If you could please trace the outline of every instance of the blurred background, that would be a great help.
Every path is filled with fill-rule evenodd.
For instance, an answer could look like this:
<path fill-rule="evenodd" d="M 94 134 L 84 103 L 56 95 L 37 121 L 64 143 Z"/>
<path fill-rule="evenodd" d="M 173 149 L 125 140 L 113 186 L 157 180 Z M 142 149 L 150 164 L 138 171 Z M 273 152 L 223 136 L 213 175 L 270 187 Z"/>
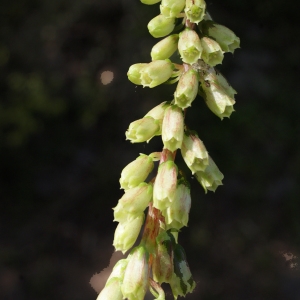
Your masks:
<path fill-rule="evenodd" d="M 42 0 L 2 0 L 0 6 L 0 251 L 0 300 L 80 300 L 95 299 L 110 272 L 108 268 L 113 251 L 112 242 L 116 225 L 113 221 L 112 209 L 122 195 L 118 182 L 121 170 L 141 153 L 160 151 L 162 147 L 160 137 L 154 138 L 148 145 L 125 142 L 125 132 L 130 122 L 140 118 L 161 101 L 171 100 L 175 85 L 149 89 L 135 86 L 127 80 L 126 72 L 131 64 L 150 61 L 150 49 L 157 41 L 147 32 L 147 23 L 160 12 L 158 5 L 149 6 L 141 4 L 138 0 Z M 207 7 L 215 21 L 232 29 L 241 39 L 241 48 L 234 55 L 226 54 L 223 65 L 219 69 L 238 92 L 234 113 L 231 118 L 222 121 L 210 112 L 201 98 L 197 98 L 188 112 L 186 121 L 190 128 L 196 130 L 225 177 L 223 186 L 214 193 L 204 194 L 203 189 L 188 172 L 179 157 L 178 163 L 190 179 L 192 187 L 192 207 L 189 226 L 182 230 L 178 240 L 184 247 L 198 288 L 185 299 L 220 300 L 300 300 L 300 200 L 299 175 L 300 163 L 299 144 L 300 130 L 299 67 L 300 63 L 299 18 L 297 1 L 261 0 L 246 1 L 230 0 L 208 0 Z M 112 265 L 120 256 L 117 252 L 112 259 Z M 166 299 L 172 299 L 170 292 Z"/>

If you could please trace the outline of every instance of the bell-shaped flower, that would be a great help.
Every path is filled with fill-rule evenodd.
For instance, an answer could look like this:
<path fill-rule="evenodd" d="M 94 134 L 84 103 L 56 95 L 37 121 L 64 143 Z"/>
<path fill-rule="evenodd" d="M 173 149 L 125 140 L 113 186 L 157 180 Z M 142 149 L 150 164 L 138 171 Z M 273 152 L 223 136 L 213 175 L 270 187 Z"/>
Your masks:
<path fill-rule="evenodd" d="M 130 254 L 128 258 L 128 263 L 127 267 L 125 271 L 123 282 L 121 288 L 124 298 L 132 300 L 137 300 L 144 299 L 147 290 L 149 285 L 149 279 L 148 281 L 149 271 L 149 267 L 148 263 L 149 255 L 145 247 L 141 245 L 133 249 Z"/>
<path fill-rule="evenodd" d="M 206 168 L 209 162 L 209 158 L 208 153 L 202 141 L 201 141 L 196 133 L 189 132 L 185 132 L 183 139 L 181 150 L 181 153 L 184 160 L 186 164 L 192 172 L 192 174 L 199 171 L 204 171 Z"/>
<path fill-rule="evenodd" d="M 170 202 L 172 202 L 176 191 L 178 170 L 176 164 L 172 161 L 167 161 L 160 164 L 158 170 L 156 178 L 154 183 L 153 190 L 153 206 L 158 209 L 162 211 L 168 206 Z"/>
<path fill-rule="evenodd" d="M 139 213 L 141 214 L 133 218 L 129 218 L 125 221 L 120 222 L 117 227 L 115 232 L 113 244 L 117 252 L 118 250 L 123 252 L 123 254 L 131 248 L 134 244 L 140 232 L 144 219 L 144 213 Z"/>
<path fill-rule="evenodd" d="M 199 171 L 195 173 L 195 176 L 204 189 L 206 194 L 208 189 L 209 190 L 215 192 L 215 191 L 219 185 L 222 185 L 222 181 L 224 177 L 210 156 L 209 157 L 209 163 L 205 170 L 203 171 Z"/>
<path fill-rule="evenodd" d="M 201 80 L 201 86 L 203 91 L 205 95 L 204 97 L 207 105 L 212 112 L 222 119 L 225 117 L 229 117 L 234 110 L 233 106 L 235 103 L 233 96 L 232 91 L 225 88 L 220 83 L 217 76 L 215 72 L 210 72 L 205 76 L 204 80 Z"/>
<path fill-rule="evenodd" d="M 143 4 L 150 5 L 156 4 L 157 3 L 161 1 L 162 0 L 140 0 Z"/>
<path fill-rule="evenodd" d="M 185 63 L 192 64 L 196 63 L 201 57 L 202 51 L 203 51 L 200 39 L 198 35 L 195 31 L 188 28 L 187 28 L 179 34 L 178 48 L 181 58 Z"/>
<path fill-rule="evenodd" d="M 162 134 L 161 133 L 161 126 L 158 121 L 153 118 L 149 116 L 148 116 L 141 119 L 135 121 L 131 123 L 130 124 L 125 134 L 126 135 L 126 139 L 131 141 L 131 143 L 150 142 L 148 141 L 154 137 L 154 136 Z"/>
<path fill-rule="evenodd" d="M 173 294 L 173 295 L 176 300 L 178 296 L 184 296 L 188 293 L 191 293 L 194 289 L 196 285 L 195 281 L 194 281 L 186 259 L 185 253 L 182 247 L 178 244 L 176 244 L 174 248 L 174 272 L 171 282 L 170 280 L 170 284 Z"/>
<path fill-rule="evenodd" d="M 220 46 L 224 52 L 229 52 L 234 53 L 235 49 L 240 48 L 240 40 L 235 34 L 235 33 L 228 28 L 222 25 L 216 23 L 212 21 L 206 21 L 203 25 L 203 29 L 204 33 L 215 40 Z"/>
<path fill-rule="evenodd" d="M 117 278 L 111 278 L 113 279 L 109 280 L 101 292 L 98 296 L 96 300 L 121 300 L 123 299 L 123 295 L 121 289 L 121 283 L 119 279 Z"/>
<path fill-rule="evenodd" d="M 151 20 L 148 24 L 148 29 L 151 35 L 156 38 L 163 37 L 171 33 L 173 30 L 175 26 L 175 18 L 168 18 L 161 14 Z"/>
<path fill-rule="evenodd" d="M 173 247 L 175 244 L 174 238 L 171 233 L 165 231 L 161 231 L 156 239 L 156 248 L 155 255 L 153 258 L 152 269 L 153 279 L 160 284 L 164 282 L 168 283 L 171 279 L 173 275 L 174 270 L 173 265 Z"/>
<path fill-rule="evenodd" d="M 180 108 L 176 105 L 172 105 L 166 109 L 162 125 L 162 137 L 163 143 L 165 148 L 173 152 L 181 147 L 182 142 L 183 138 L 184 128 L 184 119 L 182 109 Z"/>
<path fill-rule="evenodd" d="M 153 189 L 152 185 L 144 182 L 135 187 L 127 190 L 126 189 L 125 193 L 119 201 L 117 205 L 114 209 L 114 221 L 122 222 L 128 218 L 128 216 L 132 217 L 133 216 L 139 215 L 148 207 L 149 203 L 152 199 L 153 193 Z"/>
<path fill-rule="evenodd" d="M 192 23 L 196 23 L 197 24 L 203 20 L 205 13 L 206 6 L 206 2 L 203 0 L 186 0 L 185 12 L 187 17 Z"/>
<path fill-rule="evenodd" d="M 176 90 L 174 94 L 175 104 L 181 108 L 184 109 L 188 107 L 189 107 L 196 97 L 198 92 L 198 87 L 199 83 L 198 72 L 193 69 L 191 69 L 181 75 Z"/>
<path fill-rule="evenodd" d="M 144 67 L 148 65 L 147 63 L 136 63 L 138 64 L 131 65 L 127 73 L 128 79 L 133 83 L 137 85 L 142 85 L 141 78 L 141 71 Z"/>
<path fill-rule="evenodd" d="M 120 182 L 121 188 L 125 189 L 129 189 L 137 186 L 145 180 L 154 167 L 153 159 L 149 156 L 142 154 L 137 158 L 137 159 L 130 163 L 122 170 L 121 175 Z"/>
<path fill-rule="evenodd" d="M 224 57 L 223 52 L 219 44 L 214 40 L 207 37 L 203 37 L 201 40 L 201 42 L 203 49 L 202 55 L 201 57 L 204 61 L 204 62 L 213 67 L 217 65 L 217 64 L 221 64 Z"/>
<path fill-rule="evenodd" d="M 157 86 L 163 83 L 168 80 L 171 76 L 173 72 L 174 67 L 170 60 L 157 60 L 151 62 L 141 70 L 141 82 L 143 86 L 144 87 L 148 87 L 152 88 Z"/>
<path fill-rule="evenodd" d="M 165 218 L 165 220 L 167 227 L 179 229 L 188 224 L 189 214 L 191 203 L 190 189 L 187 184 L 184 180 L 179 180 L 177 185 L 176 190 L 173 201 L 166 208 L 162 213 Z"/>
<path fill-rule="evenodd" d="M 173 34 L 169 36 L 160 41 L 156 44 L 153 47 L 151 51 L 151 56 L 152 60 L 162 60 L 170 58 L 174 53 L 177 49 L 179 36 L 178 34 Z"/>
<path fill-rule="evenodd" d="M 161 3 L 160 8 L 161 14 L 168 18 L 173 17 L 177 17 L 179 13 L 181 13 L 185 6 L 185 4 L 186 0 L 162 0 Z"/>

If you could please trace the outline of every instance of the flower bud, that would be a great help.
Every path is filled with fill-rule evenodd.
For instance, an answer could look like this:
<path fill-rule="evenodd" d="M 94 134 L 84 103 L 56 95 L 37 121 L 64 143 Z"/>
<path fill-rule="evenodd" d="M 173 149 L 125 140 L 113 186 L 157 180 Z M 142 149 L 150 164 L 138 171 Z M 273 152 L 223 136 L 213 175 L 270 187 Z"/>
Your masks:
<path fill-rule="evenodd" d="M 166 109 L 162 125 L 162 138 L 164 145 L 164 147 L 168 149 L 172 152 L 181 147 L 182 142 L 183 138 L 184 128 L 184 119 L 182 109 L 175 105 L 172 105 Z"/>
<path fill-rule="evenodd" d="M 138 143 L 147 141 L 147 142 L 155 136 L 161 134 L 161 127 L 158 121 L 149 116 L 150 117 L 145 117 L 143 118 L 130 123 L 129 127 L 125 134 L 126 135 L 126 139 L 131 141 L 131 143 Z"/>
<path fill-rule="evenodd" d="M 194 281 L 187 262 L 183 248 L 178 244 L 176 244 L 174 248 L 174 272 L 171 282 L 170 280 L 170 284 L 173 294 L 173 295 L 176 300 L 178 296 L 184 296 L 188 293 L 191 293 L 194 289 L 196 285 L 195 281 Z"/>
<path fill-rule="evenodd" d="M 115 265 L 112 271 L 112 272 L 107 280 L 106 286 L 107 285 L 108 285 L 110 281 L 111 280 L 116 278 L 120 280 L 121 283 L 123 280 L 124 275 L 126 267 L 127 267 L 128 261 L 127 259 L 120 259 Z"/>
<path fill-rule="evenodd" d="M 137 186 L 146 179 L 154 167 L 154 164 L 152 158 L 146 155 L 142 154 L 141 154 L 137 159 L 130 163 L 122 170 L 121 175 L 120 182 L 121 188 L 125 189 L 129 189 Z"/>
<path fill-rule="evenodd" d="M 151 20 L 148 24 L 148 29 L 151 35 L 156 38 L 163 37 L 171 33 L 173 30 L 175 26 L 175 18 L 168 18 L 161 14 Z"/>
<path fill-rule="evenodd" d="M 149 268 L 148 263 L 149 255 L 145 247 L 140 245 L 132 250 L 130 255 L 128 259 L 129 261 L 125 273 L 123 282 L 121 288 L 124 298 L 131 300 L 137 300 L 144 299 L 149 283 L 148 284 Z"/>
<path fill-rule="evenodd" d="M 170 105 L 170 103 L 166 101 L 164 102 L 163 102 L 152 109 L 144 116 L 147 117 L 151 117 L 160 122 L 160 124 L 161 124 L 164 117 L 165 111 Z"/>
<path fill-rule="evenodd" d="M 146 86 L 152 88 L 161 84 L 168 80 L 171 76 L 174 68 L 172 63 L 168 60 L 155 60 L 157 61 L 153 61 L 141 70 L 141 82 L 144 88 Z"/>
<path fill-rule="evenodd" d="M 160 7 L 161 14 L 162 14 L 166 17 L 170 18 L 171 17 L 175 17 L 184 9 L 186 0 L 162 0 Z"/>
<path fill-rule="evenodd" d="M 179 34 L 178 48 L 182 61 L 189 64 L 193 64 L 197 62 L 197 60 L 201 58 L 202 51 L 202 47 L 200 39 L 197 33 L 193 30 L 187 28 Z"/>
<path fill-rule="evenodd" d="M 134 218 L 130 218 L 124 222 L 120 222 L 117 227 L 115 232 L 113 244 L 117 252 L 119 250 L 123 252 L 123 254 L 131 248 L 134 244 L 140 232 L 144 219 L 144 213 L 141 213 L 141 214 Z"/>
<path fill-rule="evenodd" d="M 162 0 L 141 0 L 142 3 L 148 5 L 156 4 L 157 3 L 161 1 Z"/>
<path fill-rule="evenodd" d="M 209 163 L 205 170 L 203 171 L 199 171 L 195 173 L 195 176 L 204 189 L 206 194 L 208 189 L 209 190 L 215 192 L 215 191 L 219 185 L 222 185 L 222 181 L 224 177 L 210 156 L 209 157 Z"/>
<path fill-rule="evenodd" d="M 174 96 L 176 105 L 183 109 L 189 107 L 196 97 L 198 92 L 198 84 L 199 86 L 198 73 L 193 69 L 191 69 L 181 75 Z"/>
<path fill-rule="evenodd" d="M 141 80 L 141 71 L 146 65 L 147 67 L 147 63 L 138 63 L 131 66 L 130 67 L 127 73 L 128 79 L 133 83 L 137 85 L 142 85 Z"/>
<path fill-rule="evenodd" d="M 203 29 L 204 33 L 215 40 L 220 46 L 224 52 L 229 52 L 234 53 L 234 49 L 240 48 L 240 40 L 235 34 L 235 33 L 228 28 L 222 25 L 216 23 L 212 21 L 206 21 L 203 25 Z"/>
<path fill-rule="evenodd" d="M 201 58 L 205 61 L 204 62 L 213 67 L 218 64 L 221 64 L 224 56 L 223 53 L 223 52 L 219 44 L 215 41 L 214 40 L 207 37 L 203 37 L 201 40 L 201 42 L 203 49 L 203 50 Z"/>
<path fill-rule="evenodd" d="M 207 105 L 213 113 L 222 119 L 225 117 L 229 117 L 234 110 L 233 105 L 235 104 L 235 100 L 233 99 L 232 90 L 225 89 L 219 82 L 216 74 L 212 72 L 206 75 L 204 79 L 201 83 L 201 86 L 205 94 L 205 100 Z"/>
<path fill-rule="evenodd" d="M 178 182 L 173 200 L 166 209 L 162 211 L 163 216 L 165 217 L 165 221 L 167 225 L 167 227 L 179 229 L 188 224 L 189 213 L 191 205 L 190 189 L 183 180 Z"/>
<path fill-rule="evenodd" d="M 123 299 L 123 295 L 121 291 L 121 284 L 119 279 L 117 278 L 111 278 L 113 279 L 109 280 L 99 295 L 98 294 L 97 300 L 121 300 Z"/>
<path fill-rule="evenodd" d="M 174 271 L 173 266 L 173 246 L 175 242 L 174 238 L 171 233 L 165 232 L 167 231 L 163 231 L 157 236 L 156 241 L 157 245 L 155 255 L 153 259 L 152 269 L 153 279 L 157 282 L 161 283 L 165 282 L 168 283 L 171 279 Z"/>
<path fill-rule="evenodd" d="M 145 210 L 149 203 L 152 199 L 153 192 L 153 188 L 151 184 L 146 184 L 148 183 L 143 182 L 136 187 L 131 189 L 126 190 L 124 195 L 119 201 L 117 205 L 114 209 L 114 221 L 121 222 L 129 218 L 128 217 L 139 215 Z"/>
<path fill-rule="evenodd" d="M 178 42 L 179 36 L 178 34 L 174 34 L 165 38 L 153 46 L 151 53 L 152 60 L 162 60 L 167 59 L 173 55 L 173 54 L 177 49 Z"/>
<path fill-rule="evenodd" d="M 185 10 L 184 10 L 188 19 L 193 23 L 198 23 L 203 20 L 205 13 L 206 4 L 204 0 L 186 0 L 186 5 Z"/>
<path fill-rule="evenodd" d="M 161 210 L 165 209 L 169 204 L 169 203 L 173 201 L 174 195 L 176 191 L 177 180 L 177 176 L 178 172 L 176 164 L 172 161 L 167 161 L 159 164 L 158 172 L 154 183 L 153 192 L 153 206 L 158 209 Z"/>
<path fill-rule="evenodd" d="M 186 164 L 192 172 L 192 174 L 199 171 L 204 171 L 206 168 L 209 162 L 208 157 L 209 157 L 205 147 L 203 143 L 199 138 L 197 134 L 193 134 L 188 132 L 184 134 L 181 150 L 181 153 L 184 160 Z"/>

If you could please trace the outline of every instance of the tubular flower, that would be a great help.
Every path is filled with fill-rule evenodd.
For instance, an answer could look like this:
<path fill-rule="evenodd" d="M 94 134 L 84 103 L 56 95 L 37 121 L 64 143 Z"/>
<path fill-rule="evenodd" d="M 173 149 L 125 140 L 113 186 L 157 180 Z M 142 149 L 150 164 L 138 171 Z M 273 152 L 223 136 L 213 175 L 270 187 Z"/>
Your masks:
<path fill-rule="evenodd" d="M 154 166 L 153 159 L 149 156 L 142 154 L 137 158 L 137 159 L 130 163 L 122 170 L 121 175 L 120 182 L 121 188 L 126 189 L 132 188 L 137 186 L 147 178 L 149 174 L 152 170 Z"/>
<path fill-rule="evenodd" d="M 215 41 L 214 40 L 207 37 L 203 37 L 201 40 L 201 43 L 203 48 L 202 57 L 201 57 L 204 61 L 204 62 L 213 67 L 214 66 L 218 65 L 216 64 L 221 64 L 224 57 L 223 52 L 219 44 Z"/>
<path fill-rule="evenodd" d="M 162 125 L 162 138 L 164 145 L 164 147 L 168 149 L 173 152 L 174 151 L 180 148 L 182 143 L 184 130 L 184 120 L 182 111 L 179 107 L 175 105 L 172 105 L 166 109 Z"/>
<path fill-rule="evenodd" d="M 185 11 L 186 14 L 188 19 L 193 23 L 195 23 L 197 24 L 203 20 L 205 14 L 206 4 L 204 0 L 186 0 L 186 4 Z"/>
<path fill-rule="evenodd" d="M 151 35 L 156 38 L 163 37 L 171 33 L 173 30 L 175 26 L 175 18 L 168 18 L 161 14 L 151 20 L 148 24 L 148 29 Z"/>
<path fill-rule="evenodd" d="M 160 7 L 161 14 L 162 14 L 166 17 L 170 18 L 171 17 L 177 17 L 178 14 L 184 9 L 186 0 L 162 0 Z"/>
<path fill-rule="evenodd" d="M 195 176 L 204 189 L 206 194 L 207 190 L 209 190 L 215 192 L 215 191 L 219 185 L 222 185 L 222 181 L 224 177 L 210 156 L 209 158 L 209 163 L 205 170 L 203 171 L 199 171 L 195 173 Z"/>
<path fill-rule="evenodd" d="M 153 61 L 154 60 L 162 60 L 170 58 L 174 53 L 177 49 L 177 47 L 179 36 L 178 34 L 174 34 L 165 38 L 153 46 L 153 47 L 150 54 Z"/>

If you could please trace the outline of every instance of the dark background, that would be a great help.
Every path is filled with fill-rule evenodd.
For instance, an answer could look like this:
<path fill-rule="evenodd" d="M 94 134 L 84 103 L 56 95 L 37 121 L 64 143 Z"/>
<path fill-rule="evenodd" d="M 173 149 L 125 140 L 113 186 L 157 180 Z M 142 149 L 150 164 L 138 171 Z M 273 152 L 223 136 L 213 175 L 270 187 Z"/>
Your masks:
<path fill-rule="evenodd" d="M 2 0 L 0 6 L 0 144 L 1 181 L 0 188 L 0 299 L 7 300 L 71 300 L 96 299 L 97 295 L 89 282 L 92 276 L 108 266 L 113 250 L 112 243 L 115 226 L 111 209 L 122 195 L 118 182 L 121 169 L 140 154 L 161 150 L 162 146 L 159 136 L 147 144 L 130 144 L 123 135 L 129 123 L 142 117 L 150 109 L 163 101 L 171 100 L 176 85 L 158 87 L 153 89 L 137 87 L 127 80 L 126 72 L 131 64 L 150 61 L 150 49 L 157 42 L 147 31 L 147 22 L 159 13 L 158 5 L 146 6 L 135 0 L 42 0 Z M 202 99 L 197 98 L 188 112 L 186 121 L 190 128 L 195 129 L 225 176 L 224 183 L 216 192 L 205 195 L 199 184 L 192 178 L 192 207 L 189 226 L 181 231 L 179 242 L 184 246 L 198 288 L 185 299 L 220 300 L 300 300 L 300 272 L 297 264 L 300 253 L 299 147 L 300 125 L 299 72 L 300 54 L 298 1 L 260 0 L 247 1 L 233 0 L 212 0 L 207 2 L 208 9 L 216 21 L 232 29 L 241 39 L 241 48 L 234 55 L 226 54 L 221 71 L 237 91 L 235 111 L 230 119 L 220 120 L 207 109 Z M 106 86 L 101 83 L 100 74 L 107 70 L 114 72 L 114 80 Z M 92 285 L 100 287 L 110 272 L 106 270 Z"/>

